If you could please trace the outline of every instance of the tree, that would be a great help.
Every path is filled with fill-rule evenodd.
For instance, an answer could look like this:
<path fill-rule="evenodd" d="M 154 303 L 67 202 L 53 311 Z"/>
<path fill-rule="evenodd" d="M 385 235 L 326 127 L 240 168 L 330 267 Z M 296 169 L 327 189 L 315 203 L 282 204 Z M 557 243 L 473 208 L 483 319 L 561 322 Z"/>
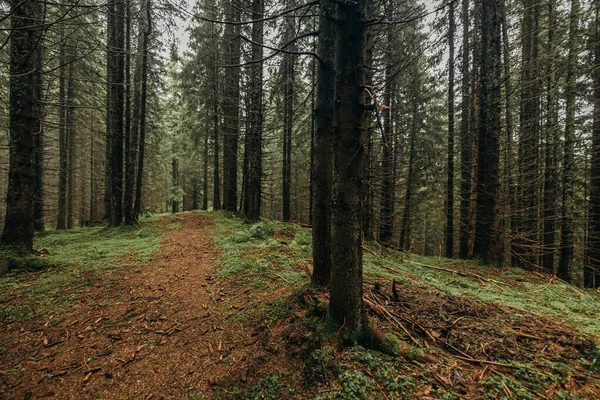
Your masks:
<path fill-rule="evenodd" d="M 565 124 L 563 162 L 562 199 L 561 220 L 561 247 L 558 271 L 558 277 L 570 283 L 573 278 L 573 255 L 574 251 L 573 218 L 574 199 L 573 184 L 575 177 L 574 152 L 575 136 L 575 104 L 577 72 L 578 40 L 580 9 L 580 0 L 572 0 L 569 21 L 569 31 L 566 85 L 565 118 Z"/>
<path fill-rule="evenodd" d="M 10 62 L 10 82 L 9 119 L 10 139 L 7 205 L 4 228 L 0 240 L 0 245 L 18 247 L 31 252 L 33 248 L 34 222 L 35 179 L 35 135 L 41 130 L 40 121 L 40 110 L 38 106 L 42 99 L 38 97 L 42 90 L 37 86 L 42 82 L 36 75 L 40 73 L 38 59 L 41 55 L 41 45 L 43 21 L 41 17 L 42 5 L 36 0 L 28 0 L 19 2 L 12 2 L 11 17 Z"/>
<path fill-rule="evenodd" d="M 282 216 L 282 221 L 290 221 L 291 217 L 291 185 L 292 163 L 292 138 L 294 119 L 294 96 L 295 74 L 295 56 L 291 53 L 286 53 L 283 57 L 282 65 L 283 73 L 284 112 L 283 123 L 283 134 L 282 181 L 282 200 L 283 205 Z M 296 32 L 295 16 L 286 20 L 284 36 L 287 42 L 292 42 Z M 290 52 L 296 52 L 296 45 L 293 43 L 288 47 Z"/>
<path fill-rule="evenodd" d="M 313 151 L 314 160 L 312 177 L 313 185 L 313 224 L 312 229 L 313 251 L 313 266 L 312 283 L 321 286 L 326 286 L 330 283 L 331 261 L 331 204 L 333 160 L 333 138 L 334 124 L 333 118 L 335 106 L 335 89 L 334 85 L 336 73 L 335 58 L 336 51 L 335 42 L 336 27 L 333 19 L 336 9 L 335 4 L 329 0 L 320 0 L 319 33 L 319 58 L 317 84 L 317 105 L 313 117 L 316 122 Z"/>
<path fill-rule="evenodd" d="M 226 19 L 228 23 L 225 27 L 224 36 L 225 54 L 224 58 L 227 65 L 232 65 L 227 70 L 227 78 L 223 90 L 222 110 L 223 116 L 223 208 L 228 211 L 237 211 L 237 178 L 239 121 L 240 87 L 240 48 L 240 26 L 232 24 L 241 21 L 241 8 L 237 6 L 235 1 L 231 0 L 226 2 Z"/>
<path fill-rule="evenodd" d="M 447 180 L 446 219 L 446 257 L 453 258 L 454 240 L 454 112 L 454 42 L 455 23 L 454 10 L 454 3 L 450 3 L 448 19 L 449 19 L 448 37 L 449 51 L 449 63 L 448 67 L 449 71 L 448 96 L 448 153 L 447 172 L 448 176 Z"/>
<path fill-rule="evenodd" d="M 484 264 L 500 262 L 501 258 L 499 235 L 498 201 L 499 193 L 499 153 L 501 82 L 501 69 L 500 0 L 483 0 L 481 16 L 481 58 L 479 126 L 477 180 L 476 221 L 474 248 L 474 256 L 479 256 Z"/>
<path fill-rule="evenodd" d="M 557 212 L 556 208 L 558 184 L 558 145 L 559 141 L 558 134 L 559 121 L 558 114 L 558 91 L 556 67 L 557 52 L 555 43 L 557 19 L 556 0 L 548 0 L 548 25 L 546 73 L 546 112 L 547 116 L 545 129 L 546 139 L 544 185 L 544 202 L 543 213 L 544 223 L 542 264 L 547 273 L 553 274 L 554 270 L 556 248 L 555 237 Z"/>
<path fill-rule="evenodd" d="M 461 157 L 460 203 L 460 218 L 459 241 L 459 257 L 465 259 L 469 257 L 470 250 L 469 235 L 469 224 L 470 214 L 473 159 L 473 142 L 470 129 L 470 96 L 469 73 L 469 0 L 462 0 L 462 17 L 463 33 L 461 71 L 461 118 L 460 135 Z"/>
<path fill-rule="evenodd" d="M 137 174 L 136 183 L 136 189 L 134 207 L 134 214 L 136 218 L 139 216 L 141 208 L 144 162 L 145 148 L 146 126 L 147 85 L 148 75 L 148 47 L 149 37 L 152 31 L 151 14 L 152 16 L 151 0 L 145 0 L 145 8 L 146 14 L 144 24 L 144 30 L 142 35 L 141 58 L 141 81 L 140 94 L 139 117 L 139 138 Z"/>
<path fill-rule="evenodd" d="M 250 107 L 248 111 L 249 125 L 245 140 L 245 157 L 248 163 L 245 169 L 244 200 L 244 211 L 246 218 L 250 221 L 259 221 L 261 213 L 261 190 L 262 168 L 262 140 L 263 118 L 263 50 L 262 45 L 264 32 L 264 24 L 262 20 L 264 12 L 264 0 L 252 0 L 252 7 L 252 31 L 252 60 L 256 62 L 250 66 Z"/>
<path fill-rule="evenodd" d="M 336 99 L 334 140 L 332 230 L 332 266 L 331 273 L 329 315 L 352 334 L 360 336 L 365 333 L 367 323 L 363 300 L 362 267 L 362 231 L 361 195 L 364 191 L 361 176 L 365 138 L 365 94 L 366 38 L 365 20 L 366 0 L 360 0 L 352 3 L 339 3 L 337 7 L 336 58 Z"/>
<path fill-rule="evenodd" d="M 386 242 L 392 239 L 394 227 L 394 213 L 395 169 L 397 145 L 396 140 L 396 136 L 393 131 L 393 107 L 392 103 L 394 98 L 396 87 L 396 78 L 393 73 L 394 35 L 394 27 L 390 24 L 386 30 L 386 47 L 385 51 L 386 65 L 384 73 L 385 77 L 384 100 L 387 109 L 384 115 L 383 132 L 383 147 L 381 163 L 382 165 L 382 182 L 380 214 L 379 235 L 379 241 Z M 387 1 L 385 5 L 386 18 L 391 21 L 393 18 L 393 6 L 391 1 Z"/>
<path fill-rule="evenodd" d="M 110 18 L 109 22 L 113 24 L 108 30 L 112 32 L 112 42 L 113 46 L 109 46 L 110 57 L 107 68 L 111 71 L 111 80 L 110 95 L 106 97 L 110 108 L 109 131 L 111 146 L 109 161 L 111 165 L 111 183 L 110 226 L 121 226 L 123 215 L 123 161 L 124 149 L 123 145 L 124 139 L 124 94 L 125 72 L 124 64 L 125 44 L 125 5 L 124 0 L 116 0 L 114 7 L 114 18 Z"/>
<path fill-rule="evenodd" d="M 593 63 L 592 67 L 593 91 L 593 129 L 592 136 L 591 169 L 590 210 L 589 214 L 590 218 L 588 237 L 586 264 L 584 272 L 584 286 L 595 288 L 600 286 L 600 1 L 594 0 L 592 4 L 595 17 L 593 35 Z"/>

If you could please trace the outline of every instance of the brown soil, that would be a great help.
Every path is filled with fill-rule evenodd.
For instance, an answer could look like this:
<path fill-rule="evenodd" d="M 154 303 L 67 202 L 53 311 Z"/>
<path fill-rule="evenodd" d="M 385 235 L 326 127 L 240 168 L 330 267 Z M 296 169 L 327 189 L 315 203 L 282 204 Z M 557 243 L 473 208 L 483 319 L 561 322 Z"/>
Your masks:
<path fill-rule="evenodd" d="M 211 240 L 212 221 L 209 216 L 184 214 L 180 229 L 169 233 L 162 242 L 161 248 L 149 263 L 120 269 L 107 276 L 90 277 L 93 281 L 69 312 L 49 319 L 36 319 L 23 323 L 0 325 L 0 342 L 6 351 L 0 357 L 0 398 L 44 398 L 76 399 L 89 398 L 116 399 L 144 399 L 177 398 L 202 394 L 211 397 L 221 382 L 245 382 L 260 371 L 242 364 L 252 362 L 247 356 L 251 348 L 254 359 L 261 358 L 261 337 L 272 328 L 267 325 L 248 331 L 236 327 L 232 317 L 241 309 L 252 307 L 252 292 L 230 280 L 213 276 L 218 253 Z"/>

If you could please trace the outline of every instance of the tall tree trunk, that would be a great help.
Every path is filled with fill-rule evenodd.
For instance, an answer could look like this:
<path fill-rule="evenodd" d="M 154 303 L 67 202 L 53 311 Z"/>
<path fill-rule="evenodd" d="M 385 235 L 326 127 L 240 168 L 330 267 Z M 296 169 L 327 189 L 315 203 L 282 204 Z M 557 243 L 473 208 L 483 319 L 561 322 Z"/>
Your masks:
<path fill-rule="evenodd" d="M 558 277 L 570 283 L 573 279 L 573 265 L 574 245 L 573 222 L 574 203 L 573 182 L 576 177 L 574 158 L 575 127 L 576 94 L 578 47 L 579 25 L 581 8 L 579 0 L 572 0 L 569 22 L 568 54 L 567 65 L 565 113 L 565 125 L 563 163 L 562 199 L 561 222 L 561 247 L 558 271 Z"/>
<path fill-rule="evenodd" d="M 59 165 L 58 188 L 58 205 L 57 224 L 56 229 L 67 229 L 67 185 L 68 163 L 68 151 L 67 146 L 68 128 L 66 119 L 67 113 L 67 79 L 69 63 L 69 57 L 67 57 L 66 40 L 64 32 L 61 32 L 61 43 L 59 53 L 59 100 L 58 109 L 59 115 L 58 119 L 59 127 Z"/>
<path fill-rule="evenodd" d="M 209 125 L 209 116 L 207 116 L 205 126 L 205 133 L 203 153 L 203 197 L 202 210 L 208 210 L 208 173 L 209 141 L 210 132 Z"/>
<path fill-rule="evenodd" d="M 178 163 L 177 159 L 173 156 L 172 163 L 172 180 L 173 196 L 171 206 L 172 204 L 172 213 L 174 214 L 179 212 L 179 184 L 178 167 Z"/>
<path fill-rule="evenodd" d="M 114 54 L 116 46 L 115 39 L 115 2 L 107 2 L 107 47 L 106 51 L 107 55 L 106 66 L 107 85 L 106 92 L 106 120 L 105 124 L 106 128 L 105 145 L 104 198 L 104 219 L 110 223 L 112 211 L 112 118 L 112 105 L 114 94 L 114 70 L 113 63 L 115 55 Z"/>
<path fill-rule="evenodd" d="M 115 4 L 114 33 L 114 45 L 113 57 L 111 61 L 113 70 L 112 89 L 113 95 L 110 102 L 111 108 L 110 124 L 111 132 L 111 171 L 112 175 L 111 188 L 111 213 L 110 226 L 121 226 L 123 214 L 123 151 L 124 117 L 124 56 L 125 34 L 124 30 L 125 16 L 125 7 L 124 0 L 117 0 Z"/>
<path fill-rule="evenodd" d="M 473 18 L 474 22 L 473 27 L 473 38 L 472 42 L 473 56 L 471 74 L 471 119 L 469 128 L 471 133 L 472 149 L 471 176 L 472 175 L 470 201 L 470 214 L 468 220 L 468 257 L 473 256 L 475 235 L 478 187 L 477 175 L 479 155 L 479 131 L 480 125 L 479 112 L 481 104 L 480 95 L 480 71 L 482 62 L 481 57 L 481 33 L 482 7 L 480 2 L 475 2 L 474 7 Z"/>
<path fill-rule="evenodd" d="M 383 242 L 391 241 L 394 228 L 394 197 L 393 193 L 395 189 L 394 172 L 395 136 L 393 130 L 393 112 L 392 103 L 395 93 L 395 77 L 393 71 L 394 29 L 391 25 L 387 27 L 385 61 L 386 65 L 385 74 L 384 103 L 389 108 L 385 110 L 383 128 L 383 147 L 381 165 L 382 163 L 382 181 L 380 213 L 379 234 L 379 240 Z M 386 20 L 393 20 L 393 6 L 391 1 L 387 1 L 385 5 Z"/>
<path fill-rule="evenodd" d="M 223 129 L 223 209 L 235 212 L 237 207 L 238 151 L 239 123 L 240 93 L 240 67 L 232 67 L 227 70 L 228 78 L 223 89 L 224 93 L 222 107 L 224 120 Z M 238 25 L 227 24 L 225 28 L 224 36 L 225 50 L 225 62 L 229 65 L 236 65 L 240 63 L 240 29 Z M 241 8 L 234 0 L 230 0 L 226 3 L 227 7 L 226 20 L 232 22 L 239 22 L 241 18 Z"/>
<path fill-rule="evenodd" d="M 537 65 L 538 43 L 538 32 L 536 20 L 539 16 L 539 2 L 535 0 L 523 0 L 522 55 L 522 72 L 520 88 L 520 143 L 519 166 L 520 172 L 519 197 L 520 201 L 519 214 L 520 225 L 519 234 L 519 241 L 514 244 L 521 263 L 531 267 L 536 267 L 539 250 L 538 233 L 538 214 L 539 150 L 540 146 L 539 133 L 539 111 L 540 103 Z"/>
<path fill-rule="evenodd" d="M 314 285 L 326 286 L 330 283 L 331 263 L 331 225 L 333 153 L 333 135 L 334 127 L 333 118 L 335 106 L 335 51 L 336 26 L 333 18 L 336 13 L 336 7 L 334 2 L 330 0 L 320 0 L 319 36 L 319 50 L 320 62 L 318 66 L 318 73 L 316 90 L 317 102 L 313 117 L 316 125 L 313 150 L 314 154 L 314 161 L 312 173 L 313 199 L 313 222 L 312 231 L 313 253 L 313 268 L 312 281 Z"/>
<path fill-rule="evenodd" d="M 36 0 L 15 1 L 12 2 L 11 13 L 9 125 L 10 135 L 8 186 L 6 201 L 6 215 L 3 231 L 0 237 L 0 246 L 15 246 L 29 251 L 33 250 L 35 181 L 35 134 L 40 131 L 40 118 L 36 95 L 40 90 L 35 86 L 41 82 L 35 75 L 39 73 L 37 57 L 41 57 L 41 6 Z"/>
<path fill-rule="evenodd" d="M 75 107 L 75 81 L 74 76 L 76 55 L 77 43 L 69 50 L 68 61 L 68 66 L 69 70 L 68 74 L 67 87 L 66 112 L 66 129 L 67 133 L 66 137 L 67 157 L 67 193 L 66 197 L 67 203 L 67 228 L 71 230 L 74 226 L 74 215 L 76 167 L 76 142 L 75 144 L 76 134 Z"/>
<path fill-rule="evenodd" d="M 244 212 L 248 221 L 259 221 L 261 213 L 261 190 L 262 168 L 262 141 L 263 119 L 263 61 L 263 50 L 262 45 L 264 33 L 264 24 L 262 20 L 264 13 L 264 0 L 252 0 L 252 19 L 257 22 L 252 23 L 252 41 L 257 44 L 252 46 L 252 60 L 258 61 L 250 67 L 250 109 L 248 110 L 250 121 L 249 129 L 246 134 L 245 149 L 247 156 L 247 173 L 244 191 Z"/>
<path fill-rule="evenodd" d="M 40 119 L 39 129 L 35 133 L 34 139 L 35 155 L 34 194 L 35 192 L 34 209 L 34 227 L 35 231 L 41 232 L 45 230 L 44 219 L 44 178 L 44 124 L 43 120 L 44 110 L 44 95 L 42 87 L 43 83 L 43 60 L 44 54 L 43 43 L 40 39 L 39 45 L 40 47 L 36 62 L 36 68 L 35 75 L 31 78 L 36 80 L 35 85 L 35 96 L 34 100 L 38 108 L 37 112 Z"/>
<path fill-rule="evenodd" d="M 90 203 L 89 218 L 90 222 L 96 221 L 96 178 L 95 171 L 96 163 L 95 148 L 94 125 L 94 119 L 92 116 L 92 122 L 90 128 L 90 177 Z"/>
<path fill-rule="evenodd" d="M 449 77 L 448 100 L 448 150 L 447 173 L 446 224 L 446 258 L 453 258 L 454 242 L 454 112 L 454 56 L 454 42 L 455 28 L 454 3 L 450 3 L 449 8 L 449 24 L 448 33 L 449 55 Z"/>
<path fill-rule="evenodd" d="M 505 142 L 506 147 L 504 165 L 507 194 L 505 214 L 505 229 L 508 234 L 507 246 L 506 250 L 510 258 L 511 263 L 516 263 L 516 259 L 513 256 L 513 242 L 516 237 L 516 232 L 517 222 L 515 219 L 515 212 L 517 207 L 517 203 L 515 195 L 514 180 L 513 120 L 512 103 L 512 94 L 510 54 L 510 48 L 508 32 L 508 25 L 506 13 L 506 0 L 502 0 L 501 11 L 503 65 L 504 77 L 503 75 L 505 102 Z"/>
<path fill-rule="evenodd" d="M 141 85 L 140 104 L 139 127 L 139 138 L 137 159 L 138 161 L 136 183 L 136 189 L 134 205 L 134 215 L 137 220 L 141 210 L 143 174 L 145 148 L 146 118 L 147 81 L 148 69 L 148 45 L 149 37 L 152 31 L 151 12 L 151 0 L 145 0 L 145 6 L 146 15 L 145 22 L 145 30 L 143 34 L 142 53 L 142 62 Z"/>
<path fill-rule="evenodd" d="M 413 77 L 414 83 L 412 99 L 412 118 L 409 141 L 409 162 L 406 181 L 406 189 L 404 201 L 404 207 L 402 217 L 400 230 L 399 245 L 402 250 L 406 251 L 410 251 L 412 247 L 412 225 L 413 189 L 415 178 L 415 169 L 414 165 L 416 160 L 416 138 L 420 125 L 419 100 L 417 91 L 419 90 L 416 80 L 419 78 Z M 418 76 L 418 73 L 413 74 Z"/>
<path fill-rule="evenodd" d="M 544 220 L 543 253 L 542 264 L 545 270 L 550 274 L 554 273 L 555 256 L 556 250 L 555 237 L 557 212 L 556 208 L 558 181 L 557 154 L 559 140 L 558 135 L 558 86 L 556 80 L 556 64 L 557 54 L 554 40 L 555 36 L 557 14 L 556 9 L 556 0 L 548 0 L 548 19 L 547 78 L 546 104 L 547 110 L 545 162 L 544 195 Z"/>
<path fill-rule="evenodd" d="M 292 160 L 291 162 L 292 152 L 291 147 L 292 143 L 294 91 L 295 79 L 295 57 L 292 53 L 283 55 L 284 81 L 284 121 L 282 177 L 282 221 L 290 221 L 291 217 L 291 184 Z M 289 42 L 295 37 L 296 32 L 295 19 L 293 18 L 286 22 L 286 41 Z M 295 43 L 287 47 L 291 52 L 296 50 Z"/>
<path fill-rule="evenodd" d="M 125 225 L 133 225 L 136 221 L 136 217 L 133 212 L 133 208 L 135 185 L 135 166 L 137 150 L 137 140 L 134 139 L 137 135 L 137 131 L 133 129 L 132 120 L 131 97 L 131 17 L 130 0 L 126 0 L 125 44 L 125 125 L 124 129 L 125 145 L 125 184 L 124 209 Z M 136 91 L 134 88 L 134 108 L 136 100 Z"/>
<path fill-rule="evenodd" d="M 334 172 L 332 222 L 332 260 L 329 313 L 332 318 L 354 335 L 359 336 L 365 333 L 367 323 L 363 300 L 362 263 L 362 224 L 361 197 L 363 190 L 361 177 L 365 137 L 365 98 L 366 35 L 365 22 L 366 0 L 359 0 L 354 3 L 338 3 L 336 42 L 337 55 L 336 98 L 334 141 Z"/>
<path fill-rule="evenodd" d="M 473 160 L 473 141 L 470 129 L 470 95 L 469 72 L 469 0 L 462 0 L 462 16 L 463 32 L 461 74 L 461 143 L 461 158 L 460 211 L 459 250 L 459 257 L 465 259 L 469 257 L 469 222 L 470 214 Z"/>
<path fill-rule="evenodd" d="M 584 283 L 585 287 L 600 287 L 600 0 L 594 0 L 592 4 L 595 15 L 594 37 L 592 77 L 594 86 L 593 99 L 594 103 L 593 107 L 593 126 L 591 160 L 591 185 L 590 196 L 588 246 L 586 265 L 584 271 Z"/>
<path fill-rule="evenodd" d="M 476 218 L 474 249 L 474 256 L 479 256 L 484 264 L 501 262 L 499 231 L 498 205 L 499 191 L 499 149 L 501 98 L 501 68 L 500 0 L 483 0 L 481 18 L 481 63 L 479 125 L 478 152 L 477 185 Z"/>
<path fill-rule="evenodd" d="M 220 210 L 221 201 L 220 200 L 220 181 L 219 158 L 219 120 L 218 105 L 219 101 L 218 92 L 218 65 L 217 52 L 215 48 L 214 56 L 213 75 L 213 155 L 213 210 Z"/>

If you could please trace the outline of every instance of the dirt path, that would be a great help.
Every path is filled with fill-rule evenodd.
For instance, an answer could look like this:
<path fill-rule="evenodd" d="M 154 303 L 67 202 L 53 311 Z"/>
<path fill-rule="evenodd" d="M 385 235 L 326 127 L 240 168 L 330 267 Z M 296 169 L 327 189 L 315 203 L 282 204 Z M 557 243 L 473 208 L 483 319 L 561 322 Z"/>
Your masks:
<path fill-rule="evenodd" d="M 222 314 L 209 311 L 215 303 L 223 304 L 225 291 L 213 276 L 217 254 L 211 240 L 212 222 L 210 216 L 183 214 L 180 229 L 169 233 L 163 240 L 159 251 L 148 264 L 122 268 L 106 276 L 101 275 L 85 290 L 71 311 L 48 320 L 34 320 L 20 324 L 14 324 L 0 332 L 0 339 L 5 349 L 0 358 L 0 398 L 64 398 L 143 399 L 178 398 L 211 392 L 211 385 L 228 374 L 229 366 L 219 360 L 230 355 L 227 343 L 231 344 L 231 330 L 224 326 Z"/>

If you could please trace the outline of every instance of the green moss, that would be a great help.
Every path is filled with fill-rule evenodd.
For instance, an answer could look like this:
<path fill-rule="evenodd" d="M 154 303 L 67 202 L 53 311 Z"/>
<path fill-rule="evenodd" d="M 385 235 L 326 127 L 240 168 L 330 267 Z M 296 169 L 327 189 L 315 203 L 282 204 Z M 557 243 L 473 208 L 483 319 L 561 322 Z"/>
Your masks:
<path fill-rule="evenodd" d="M 21 322 L 26 321 L 30 318 L 30 312 L 26 308 L 22 307 L 7 305 L 9 306 L 0 307 L 0 322 L 5 323 Z"/>
<path fill-rule="evenodd" d="M 400 356 L 400 346 L 401 342 L 394 334 L 388 333 L 384 337 L 382 341 L 380 350 L 384 353 L 393 356 Z"/>

